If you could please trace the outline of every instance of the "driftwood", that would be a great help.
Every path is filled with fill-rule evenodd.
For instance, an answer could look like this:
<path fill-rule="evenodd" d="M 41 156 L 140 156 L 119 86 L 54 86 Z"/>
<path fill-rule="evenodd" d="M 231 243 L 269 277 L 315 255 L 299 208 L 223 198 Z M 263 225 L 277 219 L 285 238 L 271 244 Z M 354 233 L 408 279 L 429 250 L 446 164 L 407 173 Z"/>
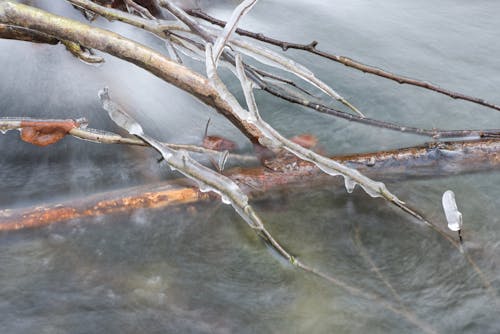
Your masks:
<path fill-rule="evenodd" d="M 147 185 L 98 194 L 66 202 L 21 209 L 0 211 L 0 231 L 9 231 L 43 226 L 72 219 L 127 212 L 141 208 L 159 208 L 207 201 L 216 197 L 213 193 L 202 193 L 194 186 L 181 181 L 170 181 L 151 185 Z M 431 143 L 421 146 L 395 150 L 333 157 L 336 160 L 356 168 L 365 174 L 387 180 L 400 178 L 447 175 L 493 169 L 500 167 L 500 140 L 487 140 L 460 142 Z M 320 185 L 326 182 L 338 182 L 340 187 L 340 178 L 332 178 L 319 171 L 319 169 L 310 163 L 296 159 L 292 156 L 282 156 L 265 162 L 266 166 L 247 168 L 234 168 L 224 173 L 239 185 L 242 190 L 252 199 L 260 198 L 271 191 L 285 188 Z"/>

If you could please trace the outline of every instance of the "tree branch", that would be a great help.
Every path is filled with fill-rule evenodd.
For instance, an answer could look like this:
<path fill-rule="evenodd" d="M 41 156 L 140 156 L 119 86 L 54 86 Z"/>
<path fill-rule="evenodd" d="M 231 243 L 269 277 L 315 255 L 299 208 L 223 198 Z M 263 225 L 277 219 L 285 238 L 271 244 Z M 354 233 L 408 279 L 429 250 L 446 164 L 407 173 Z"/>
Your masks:
<path fill-rule="evenodd" d="M 401 179 L 442 176 L 496 169 L 500 168 L 500 140 L 491 140 L 433 143 L 420 146 L 387 151 L 338 156 L 331 158 L 359 170 L 369 176 L 391 181 Z M 212 199 L 216 196 L 201 192 L 181 179 L 104 193 L 53 205 L 38 205 L 34 208 L 29 208 L 12 210 L 6 209 L 0 211 L 0 231 L 5 231 L 42 226 L 71 219 L 127 212 L 140 208 L 159 208 L 196 203 Z M 272 169 L 266 166 L 247 168 L 238 167 L 229 170 L 224 174 L 238 184 L 244 193 L 252 199 L 262 198 L 273 192 L 283 189 L 319 187 L 334 184 L 341 186 L 341 182 L 322 173 L 319 169 L 309 162 L 281 157 L 274 164 L 282 168 Z"/>
<path fill-rule="evenodd" d="M 246 120 L 239 119 L 232 112 L 230 107 L 209 84 L 206 78 L 184 66 L 172 61 L 161 54 L 145 46 L 112 32 L 103 29 L 92 27 L 82 23 L 46 12 L 32 7 L 9 1 L 2 1 L 0 5 L 0 22 L 38 31 L 54 36 L 59 39 L 69 40 L 86 47 L 96 49 L 130 62 L 146 70 L 162 79 L 191 94 L 206 104 L 214 108 L 226 117 L 253 142 L 257 142 L 262 133 Z"/>
<path fill-rule="evenodd" d="M 444 138 L 485 138 L 500 137 L 500 129 L 476 130 L 453 130 L 431 129 L 418 128 L 365 117 L 358 115 L 354 115 L 301 97 L 296 94 L 286 93 L 279 88 L 260 79 L 259 76 L 263 75 L 261 70 L 245 64 L 246 71 L 250 78 L 256 82 L 263 90 L 273 95 L 293 103 L 298 104 L 328 115 L 341 118 L 350 121 L 395 131 L 423 136 L 431 137 L 435 139 Z M 204 46 L 174 32 L 171 32 L 172 29 L 185 31 L 177 24 L 172 23 L 166 24 L 161 21 L 157 21 L 147 20 L 131 14 L 114 9 L 98 5 L 88 0 L 66 0 L 84 9 L 93 11 L 111 20 L 118 20 L 153 33 L 161 38 L 170 38 L 173 42 L 177 42 L 172 36 L 176 36 L 191 44 L 198 49 L 200 54 L 204 54 Z M 188 16 L 179 8 L 167 1 L 161 0 L 161 5 L 168 9 L 184 23 L 193 33 L 197 34 L 207 41 L 215 42 L 216 38 L 211 33 Z M 224 52 L 224 56 L 227 61 L 235 65 L 234 60 L 227 52 Z M 297 86 L 297 85 L 286 82 L 292 86 Z M 303 92 L 302 88 L 296 88 Z M 283 78 L 277 79 L 283 81 Z"/>
<path fill-rule="evenodd" d="M 398 82 L 400 84 L 407 84 L 427 89 L 442 94 L 446 95 L 454 99 L 460 99 L 487 107 L 495 110 L 500 111 L 500 106 L 489 102 L 483 99 L 471 96 L 445 89 L 431 83 L 394 74 L 379 68 L 364 64 L 348 57 L 328 53 L 317 49 L 318 42 L 314 41 L 308 44 L 293 43 L 272 38 L 266 36 L 261 33 L 257 33 L 238 28 L 235 33 L 248 37 L 273 45 L 281 47 L 284 52 L 290 49 L 297 49 L 306 51 L 356 69 L 366 73 L 375 75 Z M 191 9 L 187 11 L 189 15 L 200 18 L 218 26 L 225 27 L 226 22 L 213 17 L 198 9 Z"/>

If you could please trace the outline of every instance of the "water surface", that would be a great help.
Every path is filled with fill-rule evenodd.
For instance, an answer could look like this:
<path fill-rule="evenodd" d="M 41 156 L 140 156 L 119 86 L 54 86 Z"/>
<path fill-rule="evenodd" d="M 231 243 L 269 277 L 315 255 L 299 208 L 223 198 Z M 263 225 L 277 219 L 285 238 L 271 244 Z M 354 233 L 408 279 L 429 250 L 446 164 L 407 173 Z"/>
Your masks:
<path fill-rule="evenodd" d="M 366 299 L 287 265 L 260 241 L 229 206 L 214 203 L 178 209 L 138 210 L 130 214 L 76 220 L 44 228 L 0 235 L 0 333 L 235 333 L 418 333 L 422 331 L 400 314 L 383 307 L 387 302 L 419 319 L 420 323 L 442 333 L 499 333 L 498 300 L 482 288 L 482 281 L 464 257 L 441 236 L 378 199 L 372 199 L 357 189 L 350 195 L 338 187 L 282 192 L 253 204 L 275 237 L 299 259 L 365 292 L 382 296 L 378 301 Z M 241 25 L 270 35 L 303 43 L 318 39 L 320 48 L 499 103 L 500 68 L 496 55 L 500 53 L 498 38 L 500 3 L 459 1 L 301 1 L 261 1 Z M 60 46 L 47 46 L 0 40 L 0 115 L 64 118 L 87 117 L 93 127 L 118 131 L 99 106 L 96 92 L 104 86 L 144 124 L 147 132 L 165 141 L 200 144 L 207 118 L 212 118 L 210 134 L 222 134 L 236 141 L 242 151 L 251 151 L 251 146 L 228 121 L 182 92 L 139 69 L 109 56 L 102 67 L 90 67 L 75 60 Z M 52 147 L 36 148 L 20 141 L 16 132 L 0 137 L 0 208 L 22 207 L 178 177 L 155 163 L 156 153 L 141 148 L 107 147 L 68 138 Z M 292 49 L 288 55 L 303 62 L 369 116 L 427 128 L 500 128 L 500 113 L 488 109 L 370 76 Z M 433 221 L 446 225 L 439 201 L 444 190 L 453 189 L 464 218 L 464 248 L 491 283 L 496 294 L 500 288 L 500 210 L 500 172 L 488 172 L 431 179 L 400 180 L 387 186 Z M 329 153 L 361 152 L 420 144 L 427 139 L 391 132 L 330 118 L 260 93 L 256 94 L 264 118 L 285 134 L 314 133 Z M 95 22 L 161 49 L 161 42 L 116 23 Z M 226 19 L 235 2 L 210 3 L 209 12 Z M 38 1 L 45 8 L 79 18 L 67 5 Z"/>

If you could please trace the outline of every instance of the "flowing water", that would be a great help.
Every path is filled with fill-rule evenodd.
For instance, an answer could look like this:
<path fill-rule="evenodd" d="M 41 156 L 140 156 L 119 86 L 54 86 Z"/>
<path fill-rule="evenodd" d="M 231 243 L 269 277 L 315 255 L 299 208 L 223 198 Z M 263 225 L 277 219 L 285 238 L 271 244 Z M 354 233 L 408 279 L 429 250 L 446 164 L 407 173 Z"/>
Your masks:
<path fill-rule="evenodd" d="M 442 333 L 498 333 L 500 329 L 498 292 L 500 288 L 500 172 L 493 171 L 447 177 L 414 179 L 388 183 L 388 188 L 436 223 L 446 225 L 440 198 L 445 189 L 453 189 L 464 221 L 464 252 L 474 260 L 492 285 L 490 291 L 483 288 L 481 279 L 463 255 L 440 235 L 378 199 L 372 199 L 357 188 L 352 195 L 339 187 L 281 192 L 253 204 L 273 235 L 299 259 L 366 293 L 379 295 L 379 299 L 369 299 L 291 267 L 263 244 L 229 206 L 213 203 L 179 209 L 137 210 L 128 214 L 73 220 L 43 228 L 0 234 L 0 333 L 420 333 L 424 327 Z M 307 43 L 315 38 L 320 48 L 408 76 L 419 78 L 500 104 L 499 23 L 500 2 L 494 1 L 473 2 L 456 0 L 430 1 L 267 0 L 259 2 L 241 24 L 245 27 L 288 40 Z M 0 115 L 57 118 L 88 117 L 91 127 L 119 131 L 102 110 L 97 99 L 97 91 L 107 85 L 113 98 L 128 107 L 149 134 L 169 142 L 200 144 L 207 119 L 212 119 L 208 134 L 220 134 L 237 142 L 241 152 L 251 151 L 251 146 L 229 122 L 186 94 L 137 68 L 108 56 L 105 64 L 96 68 L 77 61 L 60 46 L 32 45 L 24 42 L 0 41 Z M 99 145 L 70 138 L 42 149 L 20 141 L 17 131 L 0 136 L 0 209 L 24 207 L 179 177 L 155 162 L 158 154 L 143 148 Z M 371 76 L 293 49 L 287 53 L 307 66 L 369 116 L 427 128 L 500 128 L 500 112 Z M 331 118 L 279 101 L 259 91 L 257 97 L 263 117 L 287 136 L 313 132 L 330 154 L 386 149 L 419 144 L 427 139 L 378 129 Z M 96 24 L 138 39 L 160 50 L 164 46 L 153 37 L 117 23 L 98 20 Z M 38 6 L 78 19 L 82 18 L 64 2 L 34 1 Z M 209 12 L 227 20 L 235 1 L 204 3 Z M 224 73 L 234 89 L 238 82 Z"/>

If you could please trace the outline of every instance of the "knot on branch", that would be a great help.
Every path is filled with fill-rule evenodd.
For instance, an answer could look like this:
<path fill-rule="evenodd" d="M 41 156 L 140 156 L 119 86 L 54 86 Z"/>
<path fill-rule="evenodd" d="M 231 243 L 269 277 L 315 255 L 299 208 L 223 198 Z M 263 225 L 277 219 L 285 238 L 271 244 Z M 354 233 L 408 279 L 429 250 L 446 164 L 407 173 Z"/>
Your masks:
<path fill-rule="evenodd" d="M 307 50 L 313 51 L 316 47 L 318 45 L 318 41 L 315 40 L 313 41 L 309 44 L 306 47 Z"/>

